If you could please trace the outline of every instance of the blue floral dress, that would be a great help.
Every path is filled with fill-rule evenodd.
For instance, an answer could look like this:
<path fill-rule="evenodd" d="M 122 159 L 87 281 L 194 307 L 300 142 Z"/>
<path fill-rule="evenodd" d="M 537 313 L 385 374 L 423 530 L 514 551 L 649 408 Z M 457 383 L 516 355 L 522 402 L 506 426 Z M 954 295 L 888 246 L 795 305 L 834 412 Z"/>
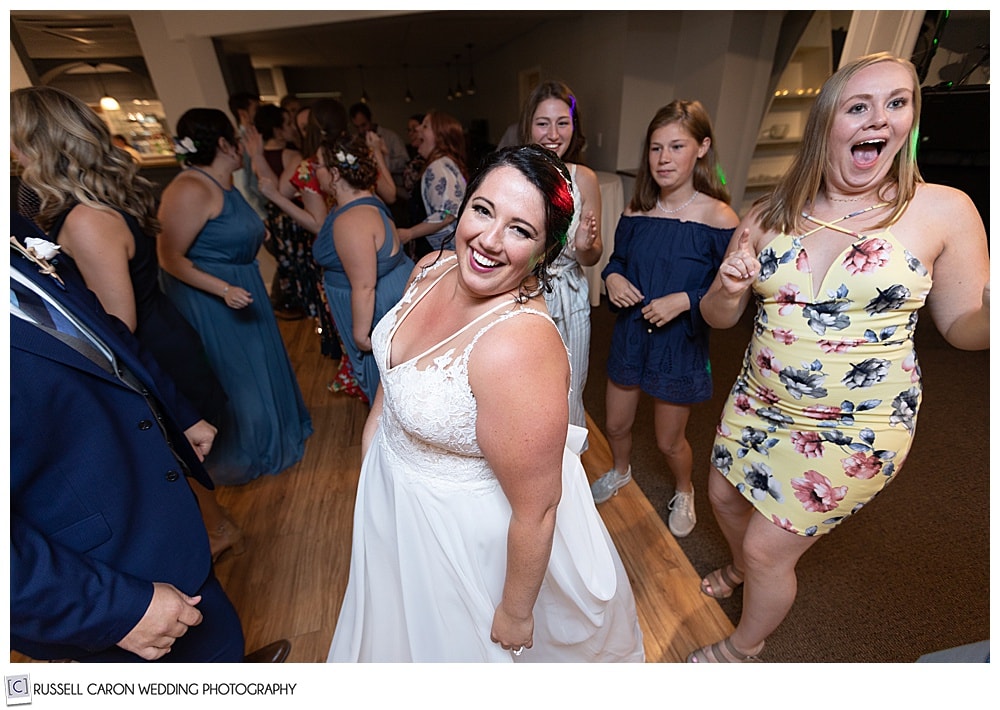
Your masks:
<path fill-rule="evenodd" d="M 421 180 L 421 195 L 427 217 L 425 221 L 433 223 L 440 222 L 450 216 L 456 216 L 464 198 L 467 184 L 457 164 L 450 157 L 442 157 L 433 161 L 426 167 Z M 425 238 L 433 250 L 438 250 L 444 242 L 450 238 L 455 230 L 457 222 L 453 222 Z"/>
<path fill-rule="evenodd" d="M 712 464 L 768 519 L 791 532 L 808 536 L 826 533 L 877 495 L 898 473 L 912 442 L 921 396 L 920 372 L 914 347 L 917 311 L 924 304 L 932 282 L 927 269 L 894 238 L 890 231 L 857 238 L 833 263 L 816 292 L 803 237 L 780 235 L 758 255 L 762 270 L 753 288 L 757 307 L 754 329 L 741 371 L 725 405 L 713 449 Z"/>

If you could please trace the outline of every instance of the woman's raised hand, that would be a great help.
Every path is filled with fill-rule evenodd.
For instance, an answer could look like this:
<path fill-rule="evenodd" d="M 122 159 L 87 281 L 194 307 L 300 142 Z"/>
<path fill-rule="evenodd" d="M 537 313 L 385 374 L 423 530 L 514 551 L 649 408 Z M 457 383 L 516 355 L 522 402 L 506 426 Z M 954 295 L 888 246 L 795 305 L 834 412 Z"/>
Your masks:
<path fill-rule="evenodd" d="M 245 149 L 250 156 L 263 156 L 264 150 L 264 142 L 262 137 L 258 130 L 252 125 L 248 125 L 245 130 L 242 140 Z"/>
<path fill-rule="evenodd" d="M 719 271 L 720 279 L 724 290 L 732 294 L 739 294 L 749 288 L 760 271 L 760 263 L 751 248 L 749 229 L 744 229 L 739 238 L 736 250 L 727 255 L 720 266 Z"/>
<path fill-rule="evenodd" d="M 597 239 L 597 222 L 593 211 L 589 210 L 583 217 L 574 236 L 574 248 L 579 251 L 586 251 L 592 248 Z"/>

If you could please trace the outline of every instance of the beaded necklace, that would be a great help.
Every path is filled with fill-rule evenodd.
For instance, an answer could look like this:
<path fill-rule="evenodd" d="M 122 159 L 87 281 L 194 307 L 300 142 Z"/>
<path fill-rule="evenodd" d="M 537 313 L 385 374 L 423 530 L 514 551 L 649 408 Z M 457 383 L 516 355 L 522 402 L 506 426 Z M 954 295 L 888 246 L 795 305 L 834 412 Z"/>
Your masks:
<path fill-rule="evenodd" d="M 696 189 L 689 199 L 685 203 L 678 207 L 673 209 L 666 209 L 661 203 L 659 197 L 657 197 L 656 202 L 657 207 L 663 212 L 667 214 L 673 214 L 682 210 L 691 204 L 699 194 L 699 193 Z"/>

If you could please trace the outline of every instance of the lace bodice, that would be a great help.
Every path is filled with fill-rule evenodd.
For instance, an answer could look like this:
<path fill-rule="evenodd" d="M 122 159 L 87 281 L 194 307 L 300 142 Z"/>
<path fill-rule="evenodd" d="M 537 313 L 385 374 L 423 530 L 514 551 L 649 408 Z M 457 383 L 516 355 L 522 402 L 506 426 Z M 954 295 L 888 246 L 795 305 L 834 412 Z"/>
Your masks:
<path fill-rule="evenodd" d="M 434 264 L 413 283 L 400 301 L 377 325 L 372 334 L 373 352 L 379 365 L 384 399 L 379 434 L 383 439 L 383 448 L 400 474 L 442 491 L 453 490 L 491 492 L 499 485 L 478 445 L 476 401 L 468 381 L 468 364 L 470 356 L 479 339 L 495 325 L 516 316 L 527 314 L 551 318 L 543 312 L 505 302 L 488 311 L 445 340 L 413 358 L 390 367 L 392 339 L 399 325 L 417 303 L 455 264 L 453 258 Z M 480 328 L 471 339 L 459 337 L 479 324 Z M 446 347 L 453 340 L 468 343 L 463 347 Z M 441 352 L 428 363 L 425 357 L 437 351 Z"/>

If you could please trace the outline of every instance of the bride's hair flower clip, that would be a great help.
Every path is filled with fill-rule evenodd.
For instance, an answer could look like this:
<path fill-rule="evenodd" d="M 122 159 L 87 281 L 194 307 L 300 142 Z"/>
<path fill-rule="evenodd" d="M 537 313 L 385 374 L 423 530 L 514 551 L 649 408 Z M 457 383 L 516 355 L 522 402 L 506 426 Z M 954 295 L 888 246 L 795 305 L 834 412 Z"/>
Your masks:
<path fill-rule="evenodd" d="M 185 155 L 197 153 L 197 148 L 195 143 L 191 137 L 185 137 L 182 139 L 174 136 L 173 146 L 174 152 L 178 155 Z"/>

